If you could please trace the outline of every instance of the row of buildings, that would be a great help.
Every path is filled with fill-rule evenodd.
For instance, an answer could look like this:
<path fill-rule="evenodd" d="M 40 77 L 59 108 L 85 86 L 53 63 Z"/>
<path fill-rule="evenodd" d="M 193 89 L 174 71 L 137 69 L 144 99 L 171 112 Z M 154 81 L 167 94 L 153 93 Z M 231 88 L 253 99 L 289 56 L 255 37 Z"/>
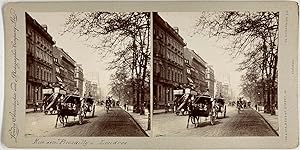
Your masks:
<path fill-rule="evenodd" d="M 55 42 L 52 37 L 47 31 L 47 25 L 41 25 L 27 13 L 25 13 L 26 19 L 26 60 L 26 108 L 31 108 L 38 103 L 39 104 L 43 103 L 43 89 L 47 88 L 56 87 L 60 87 L 64 89 L 68 93 L 78 93 L 79 95 L 83 95 L 83 86 L 84 78 L 82 66 L 75 61 L 70 55 L 61 48 L 55 46 Z"/>
<path fill-rule="evenodd" d="M 188 88 L 198 93 L 205 93 L 209 88 L 209 92 L 212 97 L 216 96 L 215 95 L 215 82 L 214 71 L 211 65 L 210 65 L 197 54 L 194 50 L 187 48 L 183 38 L 179 35 L 179 29 L 175 27 L 172 27 L 157 14 L 159 13 L 153 13 L 153 57 L 153 74 L 154 78 L 153 86 L 154 108 L 157 109 L 164 108 L 168 104 L 174 104 L 174 95 L 173 90 L 182 89 Z"/>

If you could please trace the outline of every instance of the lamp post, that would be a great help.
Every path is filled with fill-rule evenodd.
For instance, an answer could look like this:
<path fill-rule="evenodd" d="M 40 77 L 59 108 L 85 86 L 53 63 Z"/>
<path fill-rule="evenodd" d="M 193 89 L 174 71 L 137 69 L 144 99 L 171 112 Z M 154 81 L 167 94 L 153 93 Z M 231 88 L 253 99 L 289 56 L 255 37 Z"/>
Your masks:
<path fill-rule="evenodd" d="M 260 92 L 257 93 L 258 95 L 259 100 L 258 101 L 261 106 Z"/>
<path fill-rule="evenodd" d="M 170 105 L 169 102 L 169 92 L 170 92 L 168 88 L 166 91 L 166 96 L 167 94 L 165 103 L 166 107 L 166 112 L 170 111 L 169 110 Z"/>

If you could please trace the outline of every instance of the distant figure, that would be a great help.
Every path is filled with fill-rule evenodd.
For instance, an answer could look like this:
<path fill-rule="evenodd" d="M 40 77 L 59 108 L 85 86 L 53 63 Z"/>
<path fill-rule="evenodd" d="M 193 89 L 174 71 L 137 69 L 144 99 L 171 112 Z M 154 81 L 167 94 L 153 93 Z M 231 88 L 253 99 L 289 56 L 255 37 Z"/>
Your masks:
<path fill-rule="evenodd" d="M 76 88 L 73 94 L 79 96 L 79 90 L 80 89 Z"/>
<path fill-rule="evenodd" d="M 256 103 L 255 106 L 255 108 L 258 112 L 258 107 Z"/>
<path fill-rule="evenodd" d="M 206 96 L 210 96 L 210 93 L 208 88 L 204 94 Z"/>
<path fill-rule="evenodd" d="M 111 103 L 111 98 L 109 96 L 105 103 L 107 110 L 109 110 Z"/>

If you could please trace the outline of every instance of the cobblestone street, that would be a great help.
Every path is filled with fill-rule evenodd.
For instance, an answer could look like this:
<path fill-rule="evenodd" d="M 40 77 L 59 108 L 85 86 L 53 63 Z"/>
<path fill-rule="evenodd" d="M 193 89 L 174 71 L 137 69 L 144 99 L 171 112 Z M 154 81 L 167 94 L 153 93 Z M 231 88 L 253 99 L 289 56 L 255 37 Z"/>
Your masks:
<path fill-rule="evenodd" d="M 46 115 L 43 113 L 26 113 L 26 136 L 63 136 L 67 137 L 72 136 L 82 136 L 86 137 L 101 136 L 147 136 L 143 130 L 139 126 L 129 114 L 120 108 L 113 108 L 107 113 L 102 106 L 96 107 L 95 117 L 90 117 L 88 113 L 88 118 L 85 118 L 82 125 L 79 125 L 78 118 L 73 119 L 73 117 L 69 117 L 68 124 L 64 128 L 60 123 L 56 129 L 55 127 L 56 115 Z"/>
<path fill-rule="evenodd" d="M 166 136 L 170 137 L 175 136 L 175 137 L 182 136 L 196 136 L 215 137 L 238 136 L 277 136 L 272 129 L 265 121 L 255 110 L 251 109 L 244 109 L 239 115 L 235 107 L 227 107 L 227 117 L 225 118 L 220 117 L 220 118 L 216 120 L 216 124 L 212 126 L 209 121 L 209 117 L 206 121 L 204 117 L 201 117 L 201 122 L 199 127 L 195 127 L 194 125 L 190 123 L 188 128 L 186 128 L 188 116 L 177 116 L 173 113 L 167 113 L 157 114 L 153 116 L 153 127 L 154 127 L 153 131 L 155 137 Z"/>

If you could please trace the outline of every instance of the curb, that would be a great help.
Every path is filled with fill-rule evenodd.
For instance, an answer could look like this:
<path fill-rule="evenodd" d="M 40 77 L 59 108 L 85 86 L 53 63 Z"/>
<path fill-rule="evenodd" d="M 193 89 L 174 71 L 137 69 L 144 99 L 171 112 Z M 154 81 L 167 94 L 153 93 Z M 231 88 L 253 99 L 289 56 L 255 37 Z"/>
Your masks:
<path fill-rule="evenodd" d="M 130 113 L 123 109 L 134 121 L 135 123 L 142 131 L 147 137 L 150 137 L 147 133 L 136 120 Z"/>
<path fill-rule="evenodd" d="M 263 119 L 272 130 L 278 137 L 279 135 L 277 132 L 265 118 L 257 111 L 252 108 L 252 110 L 253 110 L 258 114 L 259 114 L 260 117 L 263 118 Z"/>
<path fill-rule="evenodd" d="M 167 112 L 163 111 L 164 112 L 155 112 L 154 110 L 153 115 L 163 114 L 174 113 L 176 113 L 171 111 Z"/>

